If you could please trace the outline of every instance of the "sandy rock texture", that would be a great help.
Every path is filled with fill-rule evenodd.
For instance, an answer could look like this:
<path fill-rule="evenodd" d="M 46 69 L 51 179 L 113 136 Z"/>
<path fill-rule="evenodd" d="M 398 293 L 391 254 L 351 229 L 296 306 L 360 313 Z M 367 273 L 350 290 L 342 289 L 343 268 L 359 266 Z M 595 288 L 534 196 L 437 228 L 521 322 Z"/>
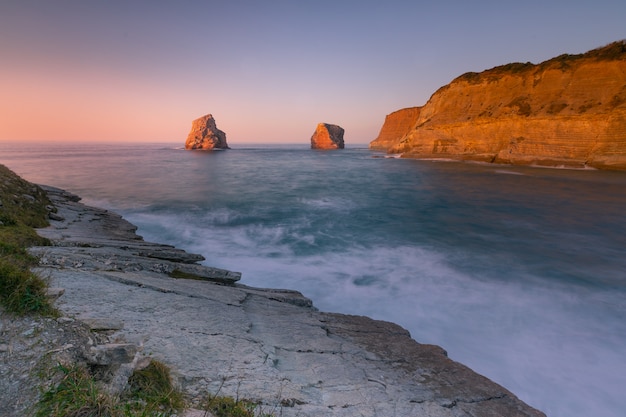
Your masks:
<path fill-rule="evenodd" d="M 385 151 L 392 148 L 397 143 L 399 138 L 403 138 L 410 133 L 413 127 L 419 118 L 421 107 L 412 107 L 395 111 L 387 115 L 377 138 L 370 143 L 370 148 L 376 150 L 381 150 Z"/>
<path fill-rule="evenodd" d="M 0 307 L 0 417 L 21 417 L 34 415 L 34 406 L 40 395 L 40 388 L 48 386 L 51 370 L 59 363 L 69 363 L 83 357 L 90 344 L 94 345 L 99 335 L 91 335 L 87 326 L 79 321 L 64 317 L 59 319 L 32 317 L 21 317 L 5 312 Z"/>
<path fill-rule="evenodd" d="M 319 123 L 317 126 L 315 131 L 311 138 L 311 149 L 344 149 L 344 129 L 337 125 L 323 123 Z"/>
<path fill-rule="evenodd" d="M 288 290 L 253 288 L 241 284 L 238 274 L 198 265 L 198 255 L 184 254 L 173 248 L 145 242 L 134 233 L 134 227 L 114 213 L 82 205 L 63 191 L 47 187 L 47 191 L 58 210 L 58 220 L 39 232 L 53 241 L 55 246 L 33 248 L 32 252 L 43 258 L 40 273 L 48 275 L 53 287 L 64 290 L 55 303 L 66 319 L 92 326 L 99 323 L 108 329 L 114 355 L 131 356 L 119 346 L 136 345 L 141 354 L 161 360 L 172 368 L 178 382 L 192 403 L 198 403 L 209 393 L 250 399 L 260 402 L 264 410 L 278 416 L 432 416 L 545 416 L 517 399 L 515 395 L 463 365 L 449 359 L 442 348 L 415 342 L 406 330 L 397 325 L 364 317 L 320 312 L 300 293 Z M 212 270 L 199 279 L 172 278 L 171 265 L 195 265 Z M 108 361 L 95 347 L 89 350 L 94 361 Z M 0 352 L 4 361 L 7 353 Z"/>
<path fill-rule="evenodd" d="M 529 63 L 515 63 L 493 68 L 480 73 L 466 73 L 435 92 L 424 107 L 400 110 L 388 116 L 378 137 L 370 144 L 371 148 L 418 158 L 445 158 L 514 164 L 617 169 L 626 169 L 626 42 L 621 41 L 580 55 L 563 55 L 536 65 Z"/>
<path fill-rule="evenodd" d="M 224 149 L 229 149 L 226 140 L 226 134 L 217 128 L 215 120 L 211 114 L 206 115 L 194 120 L 192 126 L 185 143 L 185 148 L 190 150 L 197 149 L 203 150 Z"/>

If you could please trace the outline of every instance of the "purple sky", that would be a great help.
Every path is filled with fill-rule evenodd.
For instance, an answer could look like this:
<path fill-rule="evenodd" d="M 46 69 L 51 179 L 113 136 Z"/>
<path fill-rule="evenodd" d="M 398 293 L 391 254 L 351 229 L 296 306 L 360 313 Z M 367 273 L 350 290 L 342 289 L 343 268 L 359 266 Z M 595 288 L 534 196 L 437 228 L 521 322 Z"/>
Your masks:
<path fill-rule="evenodd" d="M 580 53 L 626 37 L 626 0 L 457 1 L 343 1 L 142 1 L 4 0 L 0 6 L 0 140 L 52 140 L 184 142 L 193 119 L 212 112 L 219 128 L 226 132 L 229 144 L 282 142 L 307 143 L 319 121 L 344 126 L 346 145 L 369 142 L 376 137 L 386 114 L 401 108 L 424 104 L 437 89 L 462 73 L 481 70 L 512 62 L 539 62 L 564 53 Z"/>

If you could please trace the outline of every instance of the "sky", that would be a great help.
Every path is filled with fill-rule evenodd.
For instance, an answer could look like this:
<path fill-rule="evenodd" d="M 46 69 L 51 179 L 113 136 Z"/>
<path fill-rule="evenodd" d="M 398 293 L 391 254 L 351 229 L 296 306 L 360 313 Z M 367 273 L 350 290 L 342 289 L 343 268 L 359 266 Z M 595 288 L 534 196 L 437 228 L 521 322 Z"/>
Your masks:
<path fill-rule="evenodd" d="M 564 53 L 580 53 L 626 38 L 626 0 L 517 0 L 359 1 L 256 0 L 163 1 L 159 0 L 0 0 L 0 141 L 163 142 L 184 144 L 192 120 L 211 112 L 232 148 L 239 143 L 308 143 L 319 121 L 344 127 L 346 145 L 371 142 L 377 136 L 386 115 L 401 108 L 424 105 L 436 90 L 467 71 L 477 72 L 511 62 L 540 62 Z"/>

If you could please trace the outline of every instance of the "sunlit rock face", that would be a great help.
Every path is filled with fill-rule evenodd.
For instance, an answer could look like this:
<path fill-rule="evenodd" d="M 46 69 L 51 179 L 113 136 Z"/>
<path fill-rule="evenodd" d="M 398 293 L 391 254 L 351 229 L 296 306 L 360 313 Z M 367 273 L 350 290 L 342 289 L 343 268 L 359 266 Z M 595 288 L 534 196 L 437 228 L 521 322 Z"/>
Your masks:
<path fill-rule="evenodd" d="M 383 149 L 391 153 L 401 153 L 404 157 L 427 158 L 446 158 L 515 164 L 616 169 L 626 169 L 626 42 L 620 41 L 580 55 L 563 55 L 537 65 L 517 63 L 501 66 L 479 73 L 466 73 L 435 92 L 424 106 L 415 110 L 405 109 L 388 115 L 379 137 L 370 144 L 371 149 Z"/>
<path fill-rule="evenodd" d="M 319 123 L 314 133 L 311 138 L 311 149 L 344 149 L 344 141 L 343 137 L 344 133 L 344 129 L 336 125 L 324 123 Z"/>
<path fill-rule="evenodd" d="M 421 108 L 419 107 L 412 107 L 396 111 L 386 116 L 385 121 L 376 139 L 370 143 L 370 148 L 378 150 L 387 150 L 397 142 L 399 137 L 401 138 L 408 134 L 416 123 L 419 116 Z"/>
<path fill-rule="evenodd" d="M 199 149 L 203 150 L 222 149 L 229 149 L 226 140 L 226 134 L 217 128 L 215 120 L 211 114 L 208 114 L 193 121 L 191 130 L 186 140 L 185 147 L 187 149 Z"/>

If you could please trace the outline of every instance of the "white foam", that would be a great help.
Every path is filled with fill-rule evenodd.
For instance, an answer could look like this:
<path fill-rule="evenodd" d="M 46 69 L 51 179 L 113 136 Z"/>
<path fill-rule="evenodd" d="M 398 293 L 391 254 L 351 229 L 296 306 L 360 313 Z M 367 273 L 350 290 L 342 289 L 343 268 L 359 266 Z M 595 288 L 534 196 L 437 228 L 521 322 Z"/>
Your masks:
<path fill-rule="evenodd" d="M 523 176 L 527 174 L 515 171 L 503 170 L 497 170 L 493 171 L 497 174 L 512 175 L 516 175 Z"/>
<path fill-rule="evenodd" d="M 166 236 L 181 239 L 172 243 L 207 256 L 206 264 L 243 271 L 242 283 L 253 286 L 297 289 L 312 299 L 320 310 L 365 315 L 398 323 L 408 329 L 418 342 L 438 344 L 445 348 L 452 359 L 459 361 L 510 389 L 523 400 L 555 417 L 593 415 L 615 417 L 622 388 L 626 385 L 626 366 L 623 359 L 623 347 L 626 343 L 625 323 L 603 317 L 607 304 L 617 312 L 615 317 L 623 316 L 624 306 L 619 295 L 587 288 L 549 285 L 533 276 L 519 276 L 506 280 L 493 280 L 460 272 L 450 266 L 445 255 L 424 248 L 407 246 L 366 248 L 354 247 L 344 252 L 295 257 L 291 245 L 280 244 L 291 231 L 283 227 L 266 227 L 255 225 L 221 228 L 218 214 L 216 223 L 205 228 L 185 223 L 179 218 L 148 217 L 143 219 L 152 226 L 156 223 L 171 223 L 153 230 L 160 235 L 167 229 L 175 229 Z M 306 243 L 314 244 L 314 236 L 301 236 Z"/>
<path fill-rule="evenodd" d="M 328 210 L 335 210 L 348 211 L 356 208 L 356 204 L 352 201 L 347 199 L 337 198 L 326 197 L 322 198 L 318 198 L 314 199 L 306 198 L 300 198 L 299 201 L 303 204 L 315 209 Z"/>

